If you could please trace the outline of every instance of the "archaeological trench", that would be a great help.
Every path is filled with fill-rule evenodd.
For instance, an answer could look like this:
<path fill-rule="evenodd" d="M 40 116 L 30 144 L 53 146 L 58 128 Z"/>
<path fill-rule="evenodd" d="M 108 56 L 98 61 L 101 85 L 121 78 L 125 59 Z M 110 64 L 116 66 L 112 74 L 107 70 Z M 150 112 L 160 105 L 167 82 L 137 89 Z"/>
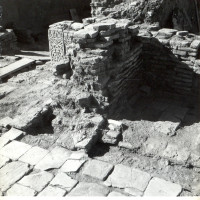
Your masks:
<path fill-rule="evenodd" d="M 0 0 L 0 128 L 0 196 L 145 196 L 200 196 L 200 34 L 200 3 L 196 0 L 113 0 L 71 1 L 67 0 L 54 2 L 50 0 L 40 1 L 26 1 Z"/>

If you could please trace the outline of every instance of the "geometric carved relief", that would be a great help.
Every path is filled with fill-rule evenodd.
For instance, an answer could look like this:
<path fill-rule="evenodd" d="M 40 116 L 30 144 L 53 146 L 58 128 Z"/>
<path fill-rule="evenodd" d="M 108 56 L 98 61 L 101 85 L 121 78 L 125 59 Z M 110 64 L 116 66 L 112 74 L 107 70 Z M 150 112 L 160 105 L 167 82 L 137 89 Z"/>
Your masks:
<path fill-rule="evenodd" d="M 64 38 L 64 34 L 62 29 L 49 29 L 48 34 L 49 41 L 49 45 L 50 55 L 53 62 L 58 62 L 64 59 L 65 55 Z"/>

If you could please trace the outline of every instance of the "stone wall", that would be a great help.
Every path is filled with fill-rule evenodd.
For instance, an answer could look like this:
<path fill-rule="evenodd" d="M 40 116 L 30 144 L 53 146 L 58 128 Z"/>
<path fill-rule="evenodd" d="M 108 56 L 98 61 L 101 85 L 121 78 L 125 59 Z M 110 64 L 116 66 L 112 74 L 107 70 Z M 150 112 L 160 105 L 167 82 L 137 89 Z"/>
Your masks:
<path fill-rule="evenodd" d="M 51 57 L 53 62 L 57 62 L 68 59 L 70 60 L 71 67 L 73 71 L 73 77 L 74 83 L 85 85 L 86 89 L 87 90 L 95 93 L 97 91 L 105 97 L 112 99 L 128 94 L 135 93 L 141 81 L 141 73 L 142 63 L 141 56 L 142 44 L 136 41 L 136 36 L 138 32 L 138 27 L 132 26 L 129 20 L 119 20 L 111 19 L 93 23 L 92 19 L 90 18 L 84 20 L 84 24 L 67 21 L 52 25 L 49 30 L 49 38 Z"/>
<path fill-rule="evenodd" d="M 13 30 L 10 29 L 4 30 L 3 27 L 1 31 L 0 29 L 0 55 L 10 54 L 11 53 L 17 50 L 17 39 L 13 31 Z"/>
<path fill-rule="evenodd" d="M 199 69 L 200 47 L 200 39 L 198 35 L 191 34 L 186 31 L 179 31 L 172 29 L 161 29 L 157 31 L 158 26 L 150 26 L 148 27 L 133 25 L 131 21 L 126 19 L 122 19 L 118 20 L 110 18 L 85 18 L 82 23 L 75 23 L 71 21 L 65 21 L 51 25 L 49 31 L 49 40 L 52 63 L 58 63 L 68 60 L 71 66 L 73 83 L 75 85 L 84 85 L 86 90 L 94 93 L 96 92 L 109 101 L 118 99 L 125 96 L 129 98 L 138 93 L 138 88 L 142 85 L 148 85 L 155 91 L 188 97 L 188 95 L 195 97 L 198 95 L 200 67 Z"/>
<path fill-rule="evenodd" d="M 199 91 L 199 84 L 197 84 L 198 77 L 200 72 L 200 69 L 198 65 L 200 56 L 200 37 L 196 35 L 188 33 L 187 31 L 179 31 L 172 29 L 161 29 L 158 31 L 152 31 L 140 30 L 139 36 L 139 40 L 143 43 L 143 54 L 144 78 L 148 84 L 153 88 L 162 91 L 169 92 L 174 94 L 191 95 L 196 95 Z"/>
<path fill-rule="evenodd" d="M 91 13 L 93 17 L 98 16 L 107 16 L 116 18 L 120 19 L 121 18 L 126 18 L 130 19 L 136 23 L 158 23 L 161 28 L 174 28 L 178 30 L 187 30 L 191 32 L 198 33 L 199 31 L 197 23 L 197 18 L 195 6 L 195 1 L 191 0 L 115 0 L 117 1 L 111 0 L 106 0 L 102 1 L 98 0 L 92 0 L 91 7 Z"/>

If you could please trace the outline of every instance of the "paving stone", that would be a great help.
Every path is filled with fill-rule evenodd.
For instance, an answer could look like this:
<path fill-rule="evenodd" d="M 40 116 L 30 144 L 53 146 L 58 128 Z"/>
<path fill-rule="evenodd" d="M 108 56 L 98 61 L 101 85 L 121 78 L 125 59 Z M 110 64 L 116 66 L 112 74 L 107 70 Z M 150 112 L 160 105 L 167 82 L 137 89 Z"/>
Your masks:
<path fill-rule="evenodd" d="M 3 147 L 0 151 L 0 154 L 6 157 L 10 158 L 14 160 L 19 158 L 20 157 L 31 148 L 31 146 L 27 144 L 20 142 L 16 141 L 12 141 L 12 142 Z"/>
<path fill-rule="evenodd" d="M 105 179 L 111 171 L 113 169 L 113 165 L 111 164 L 106 163 L 101 161 L 95 160 L 90 160 L 88 164 L 84 170 L 83 173 L 85 175 L 87 175 L 91 177 L 96 178 L 100 180 L 105 180 Z"/>
<path fill-rule="evenodd" d="M 66 172 L 77 172 L 80 168 L 86 161 L 84 160 L 67 160 L 61 168 L 61 171 Z"/>
<path fill-rule="evenodd" d="M 43 171 L 41 172 L 40 172 L 28 175 L 22 178 L 19 182 L 19 184 L 29 187 L 37 191 L 38 192 L 39 192 L 53 179 L 54 175 L 48 172 Z"/>
<path fill-rule="evenodd" d="M 19 160 L 25 162 L 25 163 L 29 163 L 31 165 L 36 165 L 43 157 L 44 159 L 44 155 L 45 157 L 49 151 L 45 149 L 43 149 L 39 147 L 35 146 L 36 147 L 33 147 L 29 150 L 21 157 L 20 156 Z"/>
<path fill-rule="evenodd" d="M 63 163 L 68 159 L 71 153 L 71 152 L 64 148 L 58 146 L 56 147 L 43 158 L 35 167 L 35 168 L 43 170 L 53 169 L 60 168 Z"/>
<path fill-rule="evenodd" d="M 9 140 L 7 138 L 1 137 L 0 138 L 0 149 L 5 146 L 5 145 L 9 143 Z"/>
<path fill-rule="evenodd" d="M 144 196 L 177 196 L 181 193 L 182 189 L 182 187 L 180 185 L 167 181 L 164 180 L 156 177 L 154 177 L 150 182 L 144 194 Z"/>
<path fill-rule="evenodd" d="M 9 141 L 16 139 L 24 134 L 25 134 L 25 133 L 21 131 L 14 128 L 11 128 L 8 132 L 4 133 L 2 137 L 0 137 L 0 149 L 5 146 L 5 145 L 9 143 Z"/>
<path fill-rule="evenodd" d="M 195 40 L 192 42 L 190 47 L 196 49 L 198 49 L 200 46 L 200 40 Z"/>
<path fill-rule="evenodd" d="M 32 189 L 19 184 L 15 184 L 6 192 L 6 196 L 35 196 L 37 192 L 36 191 Z"/>
<path fill-rule="evenodd" d="M 114 192 L 109 193 L 108 197 L 117 196 L 127 196 L 123 194 L 118 192 L 112 191 Z"/>
<path fill-rule="evenodd" d="M 4 117 L 6 118 L 2 118 L 0 121 L 0 126 L 5 127 L 7 127 L 12 124 L 12 121 L 13 119 L 9 117 Z"/>
<path fill-rule="evenodd" d="M 9 163 L 0 169 L 0 190 L 3 191 L 4 191 L 10 188 L 11 184 L 12 185 L 20 179 L 27 173 L 28 173 L 30 169 L 27 164 L 17 161 L 18 162 L 13 162 Z"/>
<path fill-rule="evenodd" d="M 65 195 L 66 191 L 62 189 L 57 187 L 47 186 L 43 191 L 39 193 L 40 194 L 36 196 L 54 196 L 63 197 Z"/>
<path fill-rule="evenodd" d="M 70 192 L 68 196 L 105 196 L 109 193 L 109 189 L 101 185 L 99 185 L 95 183 L 90 183 L 82 182 L 80 183 Z"/>
<path fill-rule="evenodd" d="M 71 177 L 64 173 L 60 172 L 60 174 L 59 172 L 51 182 L 50 185 L 57 186 L 64 189 L 69 192 L 70 190 L 71 192 L 71 189 L 75 187 L 75 186 L 78 182 L 78 181 L 71 178 Z"/>
<path fill-rule="evenodd" d="M 83 151 L 75 151 L 74 153 L 73 151 L 69 158 L 69 161 L 71 159 L 72 160 L 76 160 L 87 159 L 88 157 L 88 155 Z"/>
<path fill-rule="evenodd" d="M 10 159 L 1 155 L 0 156 L 0 168 L 4 166 L 5 164 L 9 162 Z"/>
<path fill-rule="evenodd" d="M 148 173 L 141 171 L 137 169 L 132 168 L 119 164 L 115 166 L 114 170 L 111 175 L 110 175 L 106 181 L 106 182 L 111 184 L 113 187 L 124 188 L 133 188 L 143 191 L 145 190 L 151 178 L 151 177 Z"/>
<path fill-rule="evenodd" d="M 8 139 L 8 140 L 12 140 L 16 139 L 21 136 L 26 134 L 25 133 L 25 132 L 22 131 L 14 128 L 11 128 L 8 132 L 4 133 L 2 137 Z"/>
<path fill-rule="evenodd" d="M 129 194 L 133 196 L 142 196 L 143 195 L 143 191 L 142 193 L 141 191 L 134 188 L 125 188 L 125 190 L 124 191 Z"/>

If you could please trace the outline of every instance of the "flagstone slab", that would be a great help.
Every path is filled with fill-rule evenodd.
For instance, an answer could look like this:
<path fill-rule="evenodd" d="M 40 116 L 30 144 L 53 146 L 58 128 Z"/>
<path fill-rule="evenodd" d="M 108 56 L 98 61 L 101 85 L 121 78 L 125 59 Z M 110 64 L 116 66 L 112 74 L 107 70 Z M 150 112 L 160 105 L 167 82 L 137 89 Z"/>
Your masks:
<path fill-rule="evenodd" d="M 71 177 L 64 173 L 60 172 L 60 174 L 59 172 L 51 182 L 50 185 L 59 187 L 63 189 L 64 189 L 69 192 L 70 190 L 71 192 L 71 189 L 75 187 L 75 186 L 78 182 L 78 181 L 71 178 Z"/>
<path fill-rule="evenodd" d="M 52 169 L 56 169 L 60 168 L 63 164 L 69 157 L 71 153 L 70 151 L 64 148 L 57 146 L 54 149 L 46 155 L 35 167 L 37 169 L 45 170 Z"/>
<path fill-rule="evenodd" d="M 65 195 L 66 191 L 60 188 L 51 186 L 47 186 L 44 190 L 41 191 L 43 192 L 38 193 L 40 194 L 36 196 L 52 196 L 63 197 Z"/>
<path fill-rule="evenodd" d="M 45 149 L 35 146 L 33 147 L 29 150 L 21 157 L 20 156 L 19 160 L 24 162 L 26 163 L 29 163 L 31 165 L 35 165 L 43 158 L 49 153 L 49 151 Z"/>
<path fill-rule="evenodd" d="M 114 166 L 111 164 L 104 162 L 96 160 L 90 160 L 88 164 L 83 171 L 83 174 L 89 176 L 103 181 L 108 175 L 110 173 Z"/>
<path fill-rule="evenodd" d="M 82 182 L 78 184 L 68 195 L 69 196 L 107 196 L 109 192 L 109 189 L 101 185 L 94 183 L 90 183 Z"/>
<path fill-rule="evenodd" d="M 0 156 L 0 168 L 4 166 L 4 165 L 10 161 L 10 159 L 1 155 Z"/>
<path fill-rule="evenodd" d="M 172 196 L 177 196 L 181 193 L 182 189 L 182 187 L 178 184 L 173 183 L 156 177 L 154 177 L 150 182 L 144 194 L 144 196 L 167 196 L 165 197 Z"/>
<path fill-rule="evenodd" d="M 0 150 L 0 155 L 2 155 L 11 159 L 16 160 L 28 151 L 32 146 L 29 145 L 21 142 L 16 141 L 12 141 L 1 149 Z"/>
<path fill-rule="evenodd" d="M 40 192 L 43 188 L 47 186 L 47 184 L 53 179 L 54 175 L 48 172 L 42 171 L 43 172 L 39 172 L 32 174 L 28 175 L 22 178 L 19 182 L 19 184 L 23 185 L 32 189 L 38 192 Z"/>
<path fill-rule="evenodd" d="M 145 190 L 151 178 L 150 174 L 147 173 L 137 169 L 129 167 L 124 165 L 123 165 L 120 164 L 116 165 L 112 173 L 108 178 L 106 181 L 107 184 L 109 184 L 114 187 L 123 188 L 133 188 L 143 191 Z"/>
<path fill-rule="evenodd" d="M 17 182 L 20 179 L 26 174 L 30 171 L 28 164 L 22 162 L 16 161 L 9 163 L 0 169 L 0 190 L 3 191 L 4 191 L 10 188 L 10 186 Z"/>
<path fill-rule="evenodd" d="M 37 192 L 32 189 L 19 184 L 15 184 L 6 192 L 6 196 L 35 196 Z"/>

